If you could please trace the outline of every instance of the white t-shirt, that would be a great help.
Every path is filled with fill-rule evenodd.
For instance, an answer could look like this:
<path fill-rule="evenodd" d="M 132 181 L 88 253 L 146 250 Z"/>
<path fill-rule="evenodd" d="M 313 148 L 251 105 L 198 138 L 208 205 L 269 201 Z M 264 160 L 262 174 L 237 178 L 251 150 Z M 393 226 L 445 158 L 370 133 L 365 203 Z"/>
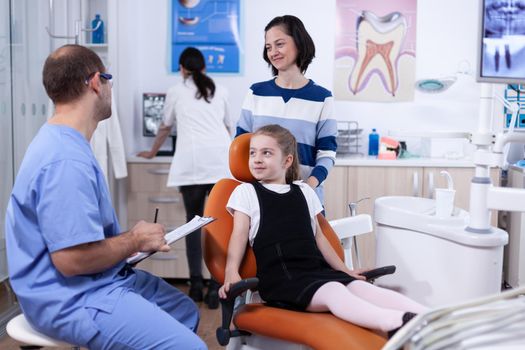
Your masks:
<path fill-rule="evenodd" d="M 230 197 L 226 207 L 232 216 L 234 211 L 239 211 L 249 216 L 250 218 L 249 241 L 252 246 L 260 224 L 260 209 L 257 195 L 253 186 L 248 183 L 243 183 L 235 188 Z M 305 197 L 308 206 L 312 228 L 315 236 L 317 223 L 316 215 L 321 212 L 323 208 L 317 195 L 313 189 L 307 184 L 301 180 L 293 182 L 300 187 Z M 266 188 L 280 194 L 290 191 L 290 185 L 286 184 L 261 184 Z"/>
<path fill-rule="evenodd" d="M 231 136 L 226 128 L 231 126 L 227 103 L 228 95 L 226 90 L 217 84 L 214 96 L 209 103 L 202 98 L 196 99 L 197 88 L 191 77 L 169 89 L 166 96 L 163 124 L 170 126 L 175 123 L 177 137 L 175 152 L 170 169 L 167 186 L 171 187 L 187 185 L 212 184 L 223 178 L 231 177 L 228 164 L 228 153 L 231 140 Z"/>

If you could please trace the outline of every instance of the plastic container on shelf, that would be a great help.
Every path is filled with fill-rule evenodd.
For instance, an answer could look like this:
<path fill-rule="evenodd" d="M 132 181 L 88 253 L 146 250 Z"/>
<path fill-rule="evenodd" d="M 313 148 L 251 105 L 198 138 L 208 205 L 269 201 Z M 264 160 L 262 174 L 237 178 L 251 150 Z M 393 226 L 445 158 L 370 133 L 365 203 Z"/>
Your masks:
<path fill-rule="evenodd" d="M 91 23 L 92 25 L 92 29 L 94 29 L 92 33 L 92 43 L 95 44 L 101 44 L 105 42 L 104 39 L 104 22 L 100 19 L 100 15 L 96 14 L 94 19 L 93 19 Z"/>
<path fill-rule="evenodd" d="M 379 145 L 379 134 L 377 133 L 375 128 L 373 128 L 371 133 L 369 134 L 369 138 L 368 155 L 371 156 L 376 156 L 378 155 Z"/>

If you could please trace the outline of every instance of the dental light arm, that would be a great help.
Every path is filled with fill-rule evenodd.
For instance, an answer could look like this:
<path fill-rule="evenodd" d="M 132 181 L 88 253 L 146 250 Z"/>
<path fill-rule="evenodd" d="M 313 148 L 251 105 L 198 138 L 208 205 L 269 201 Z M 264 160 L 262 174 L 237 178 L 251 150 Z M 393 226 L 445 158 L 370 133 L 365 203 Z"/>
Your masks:
<path fill-rule="evenodd" d="M 494 85 L 485 83 L 481 85 L 480 108 L 480 115 L 477 132 L 472 135 L 472 142 L 477 148 L 474 155 L 475 175 L 471 182 L 470 205 L 470 221 L 466 231 L 477 233 L 492 233 L 490 222 L 490 209 L 517 211 L 524 211 L 523 203 L 525 203 L 525 189 L 507 189 L 493 186 L 488 173 L 491 166 L 504 167 L 505 159 L 503 153 L 504 147 L 507 143 L 515 141 L 525 142 L 525 134 L 517 133 L 512 130 L 519 111 L 519 104 L 513 104 L 494 93 Z M 500 133 L 495 137 L 491 132 L 491 115 L 494 98 L 513 112 L 509 133 Z"/>
<path fill-rule="evenodd" d="M 502 153 L 505 145 L 510 142 L 525 141 L 525 135 L 523 134 L 514 132 L 514 129 L 519 112 L 520 107 L 519 103 L 511 103 L 497 94 L 493 96 L 502 104 L 508 109 L 512 112 L 512 116 L 509 127 L 509 131 L 506 133 L 501 133 L 496 136 L 496 140 L 493 149 L 493 153 Z"/>

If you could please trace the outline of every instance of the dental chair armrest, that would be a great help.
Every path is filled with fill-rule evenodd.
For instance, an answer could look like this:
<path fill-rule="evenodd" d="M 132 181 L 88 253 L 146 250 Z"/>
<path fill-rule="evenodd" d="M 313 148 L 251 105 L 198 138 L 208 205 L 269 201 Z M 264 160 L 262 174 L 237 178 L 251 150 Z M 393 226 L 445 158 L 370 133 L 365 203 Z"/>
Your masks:
<path fill-rule="evenodd" d="M 387 265 L 389 266 L 385 266 L 366 271 L 360 274 L 365 277 L 367 281 L 371 282 L 377 278 L 385 275 L 392 274 L 394 273 L 396 269 L 396 265 Z"/>
<path fill-rule="evenodd" d="M 229 338 L 244 335 L 250 335 L 246 332 L 237 330 L 230 330 L 230 325 L 232 320 L 236 297 L 237 297 L 249 289 L 254 289 L 257 287 L 259 280 L 255 278 L 250 278 L 244 279 L 231 285 L 226 299 L 220 299 L 222 314 L 222 322 L 221 327 L 217 328 L 216 335 L 218 341 L 220 345 L 225 346 L 229 343 Z"/>
<path fill-rule="evenodd" d="M 254 290 L 257 286 L 259 282 L 259 281 L 257 277 L 252 277 L 254 278 L 250 278 L 244 279 L 231 285 L 229 290 L 227 293 L 227 299 L 224 300 L 234 300 L 235 298 L 243 293 L 249 289 Z"/>

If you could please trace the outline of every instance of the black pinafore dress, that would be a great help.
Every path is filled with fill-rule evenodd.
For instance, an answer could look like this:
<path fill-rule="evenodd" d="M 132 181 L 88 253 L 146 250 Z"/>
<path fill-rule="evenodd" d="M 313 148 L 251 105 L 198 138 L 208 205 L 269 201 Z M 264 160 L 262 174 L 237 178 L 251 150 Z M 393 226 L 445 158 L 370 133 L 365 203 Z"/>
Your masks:
<path fill-rule="evenodd" d="M 343 272 L 335 270 L 328 265 L 317 246 L 309 218 L 309 212 L 306 200 L 299 186 L 291 183 L 290 191 L 280 194 L 267 189 L 257 181 L 253 185 L 258 198 L 260 209 L 260 224 L 252 247 L 256 258 L 257 266 L 257 276 L 259 280 L 258 290 L 262 298 L 271 305 L 300 310 L 306 309 L 316 291 L 324 284 L 331 281 L 336 281 L 347 284 L 356 279 Z"/>

